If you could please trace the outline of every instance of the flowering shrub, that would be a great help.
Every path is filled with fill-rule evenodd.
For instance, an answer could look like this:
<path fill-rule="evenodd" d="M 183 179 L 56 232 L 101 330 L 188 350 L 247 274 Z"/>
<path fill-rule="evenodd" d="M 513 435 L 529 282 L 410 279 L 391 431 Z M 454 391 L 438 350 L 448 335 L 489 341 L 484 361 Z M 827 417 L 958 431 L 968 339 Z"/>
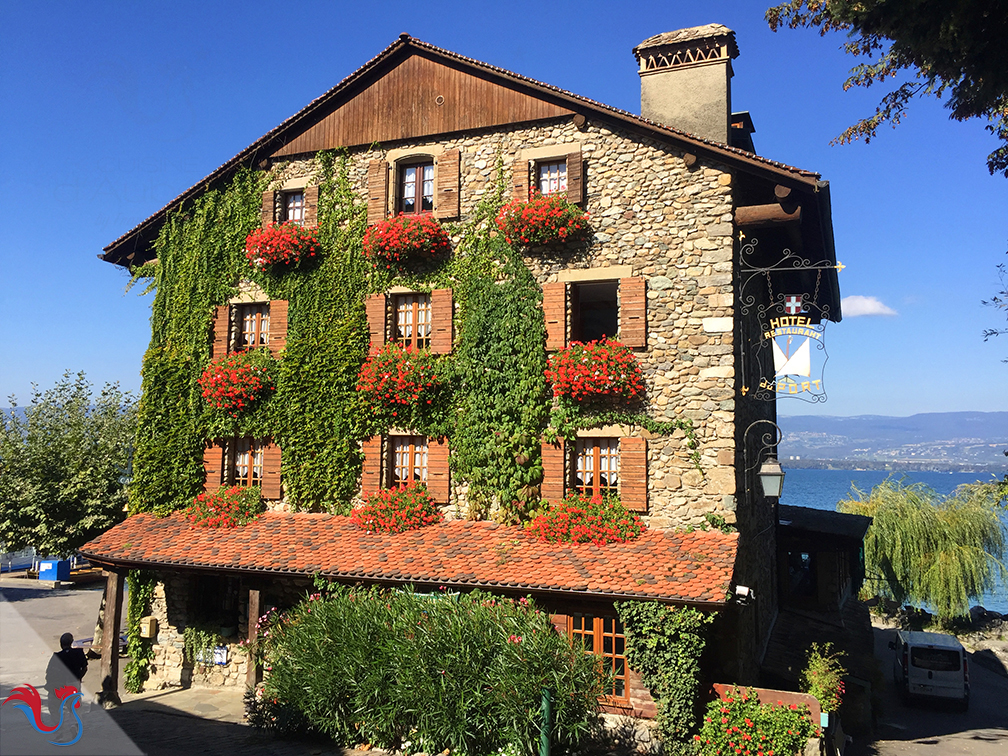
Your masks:
<path fill-rule="evenodd" d="M 403 347 L 393 342 L 388 342 L 378 351 L 370 355 L 361 366 L 358 377 L 358 390 L 376 415 L 386 415 L 401 419 L 404 411 L 422 405 L 429 405 L 433 403 L 443 383 L 438 375 L 438 358 L 427 350 L 418 350 L 410 346 Z"/>
<path fill-rule="evenodd" d="M 405 485 L 389 489 L 381 489 L 374 493 L 366 496 L 366 503 L 352 510 L 350 517 L 357 526 L 369 532 L 396 533 L 419 528 L 443 521 L 443 514 L 435 505 L 423 483 L 411 482 Z"/>
<path fill-rule="evenodd" d="M 260 488 L 252 487 L 233 486 L 229 488 L 222 487 L 214 493 L 200 493 L 184 511 L 185 516 L 193 525 L 201 527 L 223 527 L 232 528 L 246 525 L 256 520 L 265 509 Z"/>
<path fill-rule="evenodd" d="M 315 229 L 291 222 L 278 225 L 270 225 L 253 231 L 247 236 L 245 254 L 253 268 L 262 271 L 273 265 L 280 264 L 291 266 L 297 265 L 301 260 L 314 257 L 319 253 L 320 248 Z"/>
<path fill-rule="evenodd" d="M 609 542 L 624 542 L 636 538 L 645 528 L 640 518 L 626 509 L 615 496 L 602 497 L 598 495 L 590 497 L 577 492 L 571 492 L 562 500 L 552 505 L 543 513 L 536 516 L 526 527 L 541 540 L 552 542 L 591 542 L 599 546 Z"/>
<path fill-rule="evenodd" d="M 562 194 L 556 193 L 545 195 L 536 193 L 528 201 L 514 200 L 501 208 L 496 219 L 497 226 L 509 244 L 516 245 L 544 246 L 559 242 L 586 240 L 591 232 L 587 214 L 579 207 L 569 202 Z"/>
<path fill-rule="evenodd" d="M 832 644 L 827 643 L 822 646 L 813 642 L 807 656 L 807 664 L 801 676 L 801 690 L 815 697 L 819 702 L 823 712 L 833 712 L 838 710 L 845 692 L 845 687 L 842 677 L 847 673 L 841 662 L 842 654 L 832 651 Z"/>
<path fill-rule="evenodd" d="M 262 398 L 275 390 L 274 383 L 270 372 L 271 358 L 266 350 L 228 354 L 220 360 L 208 364 L 198 381 L 203 396 L 213 408 L 235 418 Z"/>
<path fill-rule="evenodd" d="M 443 227 L 430 215 L 411 216 L 399 215 L 374 224 L 366 232 L 363 241 L 363 249 L 365 256 L 375 262 L 384 263 L 387 268 L 411 258 L 422 256 L 435 257 L 449 253 L 451 248 L 450 241 Z"/>
<path fill-rule="evenodd" d="M 608 397 L 629 401 L 641 398 L 644 392 L 643 377 L 639 363 L 631 350 L 618 342 L 605 339 L 586 343 L 574 342 L 566 349 L 560 351 L 551 356 L 545 373 L 553 388 L 554 396 L 567 398 L 576 402 L 600 400 Z"/>
<path fill-rule="evenodd" d="M 802 752 L 809 737 L 820 735 L 818 729 L 811 724 L 808 706 L 786 705 L 761 705 L 754 690 L 733 688 L 724 701 L 716 700 L 708 704 L 700 733 L 693 737 L 701 756 L 731 755 L 740 756 L 793 756 Z"/>

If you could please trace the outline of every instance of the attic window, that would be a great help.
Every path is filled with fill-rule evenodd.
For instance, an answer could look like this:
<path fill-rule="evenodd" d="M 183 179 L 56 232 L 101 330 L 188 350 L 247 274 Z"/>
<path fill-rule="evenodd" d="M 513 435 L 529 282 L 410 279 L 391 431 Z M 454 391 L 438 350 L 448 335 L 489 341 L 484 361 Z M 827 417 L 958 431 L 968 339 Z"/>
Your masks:
<path fill-rule="evenodd" d="M 398 203 L 397 212 L 401 214 L 418 214 L 432 212 L 434 207 L 434 162 L 428 162 L 400 165 L 398 173 Z"/>
<path fill-rule="evenodd" d="M 539 192 L 544 195 L 559 193 L 566 193 L 568 189 L 566 160 L 541 162 L 536 165 L 536 172 Z"/>
<path fill-rule="evenodd" d="M 292 222 L 300 224 L 304 222 L 304 213 L 305 209 L 304 194 L 303 190 L 284 193 L 283 198 L 284 209 L 283 210 L 285 222 Z"/>

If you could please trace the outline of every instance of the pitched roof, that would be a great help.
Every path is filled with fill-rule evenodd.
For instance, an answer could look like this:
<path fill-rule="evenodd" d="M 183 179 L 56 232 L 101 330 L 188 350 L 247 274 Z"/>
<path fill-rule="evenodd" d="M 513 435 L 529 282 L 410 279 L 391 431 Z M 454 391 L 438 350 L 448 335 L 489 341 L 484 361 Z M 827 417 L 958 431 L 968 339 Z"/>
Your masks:
<path fill-rule="evenodd" d="M 251 165 L 270 153 L 271 147 L 288 141 L 323 111 L 354 95 L 357 86 L 363 78 L 388 61 L 419 53 L 469 69 L 474 73 L 575 108 L 580 112 L 603 116 L 656 138 L 674 141 L 742 168 L 783 181 L 799 182 L 816 191 L 826 182 L 819 182 L 819 174 L 780 163 L 731 146 L 704 139 L 515 73 L 432 45 L 403 34 L 399 39 L 332 88 L 276 127 L 155 213 L 105 247 L 102 260 L 128 266 L 150 257 L 148 248 L 151 238 L 168 213 L 181 207 L 184 202 L 224 180 L 242 165 Z"/>
<path fill-rule="evenodd" d="M 647 530 L 633 542 L 604 545 L 545 543 L 519 527 L 504 527 L 491 522 L 451 521 L 395 535 L 363 532 L 346 517 L 323 514 L 265 512 L 255 523 L 232 529 L 192 527 L 180 512 L 163 519 L 147 513 L 131 516 L 81 548 L 81 553 L 93 563 L 124 567 L 166 567 L 259 573 L 286 576 L 308 576 L 320 572 L 341 581 L 383 584 L 432 584 L 461 589 L 481 588 L 503 592 L 577 595 L 586 598 L 630 598 L 699 605 L 724 606 L 736 556 L 738 534 Z"/>

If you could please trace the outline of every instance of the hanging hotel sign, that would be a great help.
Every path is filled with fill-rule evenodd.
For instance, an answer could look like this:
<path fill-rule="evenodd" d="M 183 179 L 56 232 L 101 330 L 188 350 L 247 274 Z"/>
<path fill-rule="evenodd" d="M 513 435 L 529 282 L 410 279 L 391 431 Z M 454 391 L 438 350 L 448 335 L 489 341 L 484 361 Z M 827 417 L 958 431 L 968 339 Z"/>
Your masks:
<path fill-rule="evenodd" d="M 779 395 L 792 395 L 805 394 L 825 396 L 822 374 L 826 356 L 824 342 L 824 323 L 815 324 L 809 315 L 787 314 L 776 318 L 772 317 L 762 334 L 761 347 L 770 346 L 773 357 L 773 376 L 760 378 L 760 387 Z M 800 301 L 800 297 L 786 297 L 785 301 L 795 299 Z M 785 304 L 785 310 L 791 309 Z"/>
<path fill-rule="evenodd" d="M 819 301 L 823 270 L 842 267 L 827 260 L 815 264 L 784 248 L 771 265 L 756 265 L 758 240 L 754 238 L 746 238 L 741 249 L 743 275 L 739 295 L 741 314 L 743 318 L 743 336 L 742 369 L 745 378 L 741 391 L 752 398 L 769 401 L 779 397 L 790 397 L 813 403 L 825 402 L 827 398 L 823 377 L 825 364 L 828 359 L 824 339 L 826 323 L 830 316 L 829 301 Z M 781 294 L 775 285 L 791 289 Z"/>

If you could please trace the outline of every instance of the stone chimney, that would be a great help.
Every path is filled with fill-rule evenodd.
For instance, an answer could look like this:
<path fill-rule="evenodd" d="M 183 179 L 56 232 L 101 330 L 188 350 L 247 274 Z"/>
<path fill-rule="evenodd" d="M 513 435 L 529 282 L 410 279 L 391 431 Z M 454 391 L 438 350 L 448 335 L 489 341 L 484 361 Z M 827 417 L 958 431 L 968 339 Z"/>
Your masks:
<path fill-rule="evenodd" d="M 730 140 L 731 92 L 730 82 L 733 75 L 731 60 L 739 55 L 734 32 L 720 23 L 700 26 L 664 33 L 648 38 L 634 48 L 633 52 L 638 62 L 641 81 L 641 115 L 645 118 L 719 143 L 728 144 Z"/>

